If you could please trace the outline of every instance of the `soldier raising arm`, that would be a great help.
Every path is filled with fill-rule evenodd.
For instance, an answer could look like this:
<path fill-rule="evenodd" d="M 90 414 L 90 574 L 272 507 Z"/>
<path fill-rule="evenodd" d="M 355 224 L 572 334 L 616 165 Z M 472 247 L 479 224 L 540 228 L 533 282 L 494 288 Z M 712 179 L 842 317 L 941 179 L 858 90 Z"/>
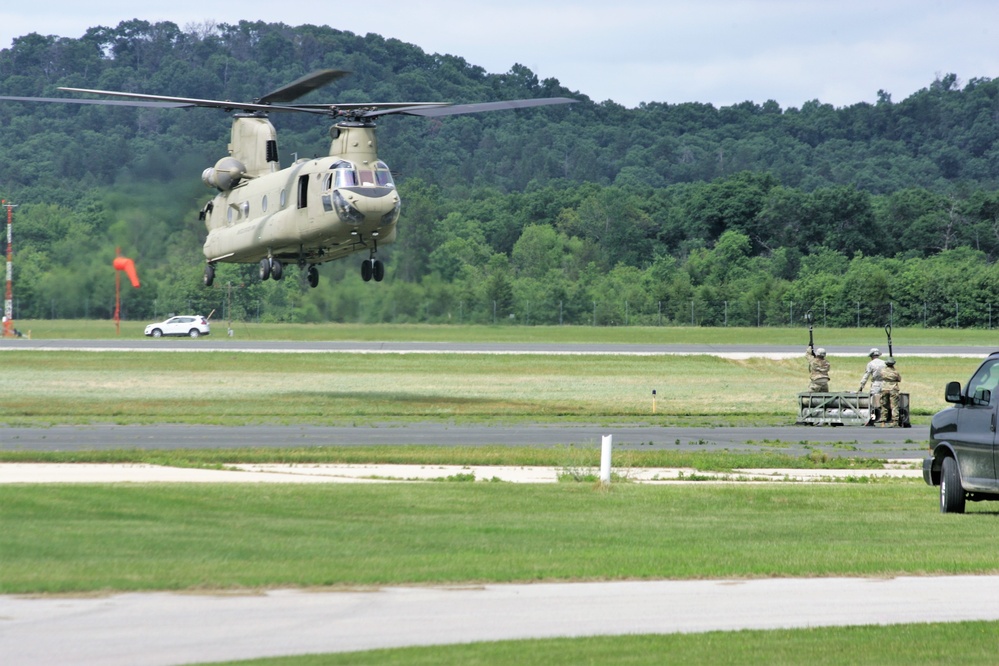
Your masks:
<path fill-rule="evenodd" d="M 824 348 L 814 349 L 811 345 L 806 348 L 806 357 L 809 362 L 809 367 L 810 381 L 809 392 L 814 392 L 824 393 L 829 391 L 829 382 L 830 364 L 826 359 L 826 352 Z"/>

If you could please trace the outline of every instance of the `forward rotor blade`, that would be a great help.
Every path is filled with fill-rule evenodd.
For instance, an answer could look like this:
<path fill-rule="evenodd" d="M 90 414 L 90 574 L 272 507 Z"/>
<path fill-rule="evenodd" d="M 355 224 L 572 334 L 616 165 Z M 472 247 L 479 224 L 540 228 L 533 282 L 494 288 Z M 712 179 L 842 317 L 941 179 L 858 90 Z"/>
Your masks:
<path fill-rule="evenodd" d="M 8 96 L 0 96 L 0 100 L 7 101 L 32 102 L 55 103 L 84 104 L 122 106 L 156 108 L 188 108 L 196 105 L 193 104 L 175 102 L 155 101 L 128 101 L 106 100 L 75 98 L 22 97 Z"/>
<path fill-rule="evenodd" d="M 293 101 L 313 91 L 349 74 L 349 72 L 338 70 L 326 69 L 328 70 L 320 70 L 304 76 L 297 80 L 268 93 L 257 100 L 261 104 L 275 103 L 285 103 Z"/>
<path fill-rule="evenodd" d="M 178 97 L 114 91 L 60 87 L 59 90 L 78 93 L 102 95 L 160 102 L 181 106 L 191 106 L 217 108 L 228 110 L 265 111 L 278 110 L 279 108 L 268 104 L 250 103 L 240 103 L 228 101 Z M 56 100 L 74 103 L 100 103 L 100 100 L 81 100 L 68 98 Z"/>

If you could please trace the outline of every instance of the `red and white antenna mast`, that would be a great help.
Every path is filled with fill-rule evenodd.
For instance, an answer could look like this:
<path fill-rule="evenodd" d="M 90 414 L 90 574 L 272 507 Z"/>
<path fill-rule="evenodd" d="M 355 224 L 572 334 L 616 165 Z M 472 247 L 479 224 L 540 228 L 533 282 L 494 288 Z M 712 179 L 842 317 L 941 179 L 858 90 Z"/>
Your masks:
<path fill-rule="evenodd" d="M 6 279 L 6 283 L 2 337 L 14 337 L 13 319 L 12 278 L 12 212 L 15 205 L 5 200 L 0 200 L 0 204 L 7 208 Z"/>

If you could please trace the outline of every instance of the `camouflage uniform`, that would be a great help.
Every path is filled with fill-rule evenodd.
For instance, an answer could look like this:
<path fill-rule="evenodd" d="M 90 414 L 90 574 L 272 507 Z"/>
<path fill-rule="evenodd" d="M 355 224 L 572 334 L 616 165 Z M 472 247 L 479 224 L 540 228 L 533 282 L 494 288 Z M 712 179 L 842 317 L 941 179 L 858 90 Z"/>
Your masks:
<path fill-rule="evenodd" d="M 809 362 L 810 383 L 809 392 L 819 392 L 823 393 L 829 391 L 829 380 L 830 364 L 826 359 L 824 355 L 820 356 L 816 356 L 813 352 L 813 348 L 810 346 L 806 348 L 806 357 Z"/>
<path fill-rule="evenodd" d="M 886 423 L 889 410 L 892 416 L 892 420 L 895 426 L 902 427 L 902 423 L 900 403 L 900 390 L 899 385 L 901 381 L 901 377 L 899 373 L 895 368 L 893 364 L 886 366 L 881 372 L 882 385 L 880 397 L 881 403 L 880 423 Z"/>
<path fill-rule="evenodd" d="M 876 419 L 876 412 L 879 410 L 881 402 L 882 378 L 882 372 L 886 365 L 884 361 L 880 358 L 880 352 L 874 355 L 875 350 L 872 349 L 871 360 L 867 365 L 857 393 L 862 393 L 869 378 L 871 381 L 869 404 L 870 418 L 867 425 L 872 425 Z"/>

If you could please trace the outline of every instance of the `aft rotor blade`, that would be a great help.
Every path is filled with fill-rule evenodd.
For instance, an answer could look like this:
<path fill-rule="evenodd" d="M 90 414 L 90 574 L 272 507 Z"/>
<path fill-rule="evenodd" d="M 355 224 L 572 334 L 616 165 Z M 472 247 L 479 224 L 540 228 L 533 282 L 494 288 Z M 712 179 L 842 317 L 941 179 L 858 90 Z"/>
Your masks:
<path fill-rule="evenodd" d="M 401 114 L 428 117 L 436 117 L 494 111 L 509 110 L 541 106 L 576 103 L 577 99 L 561 98 L 544 98 L 513 100 L 481 103 L 439 106 L 415 106 L 384 110 L 373 111 L 365 115 L 369 117 L 391 114 Z"/>
<path fill-rule="evenodd" d="M 349 72 L 338 70 L 327 69 L 314 72 L 302 77 L 297 80 L 268 93 L 257 100 L 260 103 L 266 104 L 273 103 L 284 103 L 293 101 L 313 91 L 349 74 Z"/>

